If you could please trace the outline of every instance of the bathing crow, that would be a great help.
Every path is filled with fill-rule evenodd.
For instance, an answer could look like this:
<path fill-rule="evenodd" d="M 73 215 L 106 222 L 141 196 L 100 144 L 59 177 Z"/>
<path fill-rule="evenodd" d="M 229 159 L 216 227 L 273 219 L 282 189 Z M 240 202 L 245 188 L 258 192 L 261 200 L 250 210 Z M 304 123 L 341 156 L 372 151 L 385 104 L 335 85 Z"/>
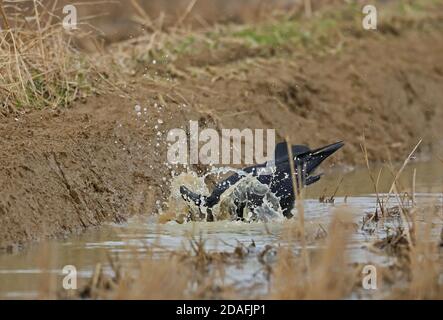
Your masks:
<path fill-rule="evenodd" d="M 212 216 L 212 208 L 220 201 L 221 195 L 231 187 L 239 183 L 246 177 L 251 176 L 255 178 L 262 184 L 268 186 L 271 193 L 279 199 L 279 203 L 284 215 L 289 218 L 294 204 L 294 197 L 293 184 L 291 176 L 291 168 L 289 160 L 289 154 L 286 142 L 282 142 L 276 146 L 273 160 L 259 165 L 248 167 L 230 176 L 226 179 L 216 185 L 212 193 L 207 196 L 201 195 L 194 193 L 184 186 L 181 186 L 180 192 L 184 200 L 195 203 L 200 209 L 200 211 L 205 210 L 209 221 Z M 344 146 L 344 142 L 339 142 L 314 150 L 309 149 L 307 146 L 295 145 L 292 146 L 292 151 L 297 187 L 301 182 L 303 186 L 307 186 L 316 182 L 320 179 L 321 175 L 312 175 L 316 168 L 327 158 L 339 149 Z M 237 210 L 238 217 L 242 217 L 241 213 L 246 205 L 252 210 L 258 206 L 263 205 L 263 194 L 248 193 L 246 202 L 238 203 Z"/>

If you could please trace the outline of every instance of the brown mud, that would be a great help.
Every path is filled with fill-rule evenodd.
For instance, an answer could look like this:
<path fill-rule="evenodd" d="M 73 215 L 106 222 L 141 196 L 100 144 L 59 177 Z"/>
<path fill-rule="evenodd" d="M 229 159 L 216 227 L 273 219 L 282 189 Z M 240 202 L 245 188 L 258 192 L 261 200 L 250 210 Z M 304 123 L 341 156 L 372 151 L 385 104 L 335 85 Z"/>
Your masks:
<path fill-rule="evenodd" d="M 293 54 L 275 56 L 270 52 L 256 52 L 252 49 L 232 48 L 215 56 L 210 53 L 185 57 L 175 63 L 174 81 L 150 81 L 136 74 L 128 86 L 76 103 L 70 109 L 26 111 L 0 116 L 0 247 L 12 249 L 27 242 L 81 231 L 110 221 L 121 222 L 134 214 L 155 212 L 159 201 L 168 196 L 169 189 L 166 182 L 171 174 L 165 163 L 166 146 L 164 142 L 156 146 L 159 139 L 163 141 L 168 128 L 186 127 L 189 120 L 198 120 L 201 127 L 230 128 L 276 128 L 279 140 L 289 136 L 293 142 L 314 147 L 341 140 L 346 141 L 346 148 L 328 163 L 357 164 L 364 161 L 360 148 L 365 134 L 370 160 L 379 161 L 387 159 L 400 160 L 422 138 L 422 152 L 438 151 L 442 140 L 443 102 L 443 33 L 440 20 L 439 27 L 425 31 L 416 30 L 384 33 L 366 37 L 356 35 L 327 54 Z M 143 108 L 139 117 L 134 109 L 137 103 Z M 159 138 L 155 125 L 160 127 L 163 136 Z"/>

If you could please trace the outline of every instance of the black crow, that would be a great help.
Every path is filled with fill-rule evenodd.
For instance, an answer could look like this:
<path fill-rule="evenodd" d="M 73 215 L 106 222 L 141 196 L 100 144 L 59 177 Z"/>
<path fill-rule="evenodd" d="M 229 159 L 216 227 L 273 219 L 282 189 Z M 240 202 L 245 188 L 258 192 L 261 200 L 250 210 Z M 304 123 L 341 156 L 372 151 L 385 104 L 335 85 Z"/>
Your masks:
<path fill-rule="evenodd" d="M 272 193 L 278 200 L 284 216 L 290 218 L 295 198 L 294 199 L 293 182 L 291 176 L 291 168 L 289 160 L 289 154 L 286 141 L 275 146 L 274 159 L 265 163 L 245 168 L 233 174 L 226 179 L 216 185 L 212 193 L 207 196 L 196 194 L 184 186 L 180 186 L 180 192 L 184 200 L 188 202 L 192 202 L 199 207 L 200 211 L 204 210 L 208 220 L 212 220 L 212 209 L 220 200 L 223 193 L 246 177 L 254 177 L 262 184 L 267 186 Z M 320 164 L 327 158 L 339 149 L 344 146 L 344 142 L 339 142 L 314 150 L 310 150 L 307 146 L 297 145 L 292 145 L 292 151 L 297 187 L 301 183 L 304 187 L 319 181 L 322 175 L 311 175 Z M 247 205 L 251 210 L 263 204 L 264 194 L 251 192 L 247 194 L 245 202 L 244 196 L 241 201 L 236 203 L 236 213 L 239 219 L 241 219 L 243 210 Z"/>

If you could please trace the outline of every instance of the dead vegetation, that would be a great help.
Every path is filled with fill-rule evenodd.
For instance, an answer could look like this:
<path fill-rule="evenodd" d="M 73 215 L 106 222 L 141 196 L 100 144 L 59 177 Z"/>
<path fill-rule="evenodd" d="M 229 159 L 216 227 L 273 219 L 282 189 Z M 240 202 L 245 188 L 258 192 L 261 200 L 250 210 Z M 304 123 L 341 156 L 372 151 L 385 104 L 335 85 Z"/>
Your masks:
<path fill-rule="evenodd" d="M 205 247 L 205 242 L 200 236 L 197 240 L 193 238 L 189 239 L 190 250 L 164 252 L 168 258 L 158 259 L 155 255 L 152 247 L 148 247 L 144 253 L 134 253 L 136 258 L 131 265 L 131 270 L 127 270 L 120 265 L 117 258 L 109 258 L 113 276 L 105 275 L 101 264 L 97 265 L 94 275 L 86 286 L 79 291 L 77 298 L 86 299 L 110 298 L 115 299 L 209 299 L 234 298 L 234 288 L 225 284 L 226 268 L 231 265 L 242 262 L 250 253 L 248 248 L 239 243 L 232 252 L 210 252 Z M 65 292 L 60 292 L 62 298 Z M 250 248 L 255 247 L 252 242 Z"/>
<path fill-rule="evenodd" d="M 355 296 L 366 299 L 378 298 L 405 299 L 442 299 L 443 289 L 440 277 L 442 273 L 441 250 L 438 239 L 430 239 L 430 228 L 425 228 L 416 242 L 410 246 L 403 229 L 397 229 L 382 239 L 374 241 L 369 249 L 381 256 L 390 256 L 395 259 L 389 265 L 373 263 L 377 270 L 378 291 L 365 291 L 362 286 L 362 270 L 364 265 L 360 263 L 356 264 L 350 261 L 348 251 L 349 239 L 355 230 L 352 220 L 354 212 L 348 208 L 337 208 L 326 235 L 309 244 L 318 248 L 307 250 L 307 262 L 303 258 L 303 253 L 299 243 L 299 234 L 287 245 L 267 245 L 258 251 L 253 242 L 248 245 L 240 243 L 230 251 L 208 251 L 202 238 L 190 240 L 190 250 L 170 252 L 162 258 L 156 257 L 151 247 L 145 254 L 136 254 L 131 269 L 126 269 L 113 262 L 111 264 L 114 276 L 105 275 L 101 265 L 97 266 L 96 271 L 89 284 L 80 290 L 77 298 L 110 299 L 244 299 L 248 298 L 283 299 L 346 299 Z M 253 275 L 254 280 L 247 285 L 229 282 L 229 275 L 252 259 L 258 260 L 262 268 Z"/>
<path fill-rule="evenodd" d="M 17 113 L 30 109 L 48 107 L 52 108 L 69 106 L 72 102 L 98 92 L 97 81 L 99 77 L 98 63 L 91 61 L 94 59 L 78 51 L 73 44 L 73 35 L 63 27 L 62 21 L 51 12 L 51 8 L 47 8 L 39 1 L 28 1 L 32 9 L 32 17 L 26 17 L 20 8 L 15 8 L 15 2 L 9 3 L 7 16 L 2 2 L 0 2 L 2 17 L 3 27 L 0 31 L 0 98 L 2 105 L 1 112 Z M 76 37 L 82 37 L 82 32 L 76 32 Z"/>
<path fill-rule="evenodd" d="M 319 5 L 314 15 L 305 13 L 299 8 L 289 11 L 273 11 L 258 23 L 252 25 L 242 24 L 224 24 L 193 30 L 179 25 L 164 29 L 162 17 L 154 21 L 142 7 L 135 5 L 137 21 L 148 26 L 148 31 L 139 37 L 111 45 L 111 49 L 114 53 L 111 58 L 121 71 L 130 76 L 142 75 L 152 81 L 160 81 L 165 78 L 175 79 L 191 79 L 203 74 L 210 74 L 213 82 L 226 78 L 238 79 L 238 63 L 252 63 L 251 59 L 265 59 L 302 54 L 322 56 L 343 51 L 349 39 L 361 38 L 361 6 L 353 2 L 337 6 Z M 441 16 L 429 13 L 437 3 L 421 1 L 416 1 L 416 5 L 396 1 L 384 8 L 384 13 L 382 29 L 409 30 L 420 29 L 441 23 Z M 236 63 L 235 70 L 229 67 Z M 382 35 L 388 32 L 382 30 Z M 154 74 L 148 70 L 154 70 Z"/>
<path fill-rule="evenodd" d="M 2 29 L 0 33 L 0 97 L 3 105 L 2 114 L 36 108 L 68 106 L 74 101 L 104 91 L 104 87 L 127 95 L 124 89 L 132 81 L 132 77 L 138 75 L 159 85 L 169 83 L 174 79 L 189 78 L 203 72 L 215 74 L 213 79 L 234 76 L 226 65 L 233 62 L 250 58 L 283 56 L 294 53 L 294 49 L 307 50 L 319 55 L 333 51 L 342 50 L 348 36 L 356 37 L 351 31 L 359 25 L 359 8 L 356 4 L 340 6 L 331 10 L 317 8 L 314 16 L 311 9 L 303 10 L 297 8 L 287 13 L 275 12 L 255 25 L 219 25 L 195 31 L 181 25 L 191 11 L 196 2 L 191 1 L 176 24 L 165 29 L 160 14 L 158 21 L 152 18 L 136 0 L 130 2 L 134 14 L 132 18 L 145 29 L 145 34 L 133 39 L 112 45 L 104 51 L 100 49 L 97 53 L 87 54 L 77 49 L 76 44 L 91 34 L 80 29 L 73 32 L 63 28 L 61 18 L 53 13 L 56 3 L 48 8 L 40 1 L 27 1 L 32 16 L 27 18 L 18 6 L 22 2 L 8 1 L 7 6 L 1 1 Z M 425 3 L 418 5 L 395 4 L 387 11 L 384 24 L 406 24 L 410 26 L 423 28 L 428 23 L 439 23 L 439 17 L 429 18 L 429 10 L 435 3 Z M 397 19 L 398 11 L 401 6 L 402 19 Z M 226 70 L 217 70 L 221 63 Z"/>
<path fill-rule="evenodd" d="M 353 267 L 348 265 L 345 250 L 348 237 L 351 229 L 348 224 L 352 222 L 352 213 L 346 209 L 340 209 L 335 212 L 333 220 L 328 231 L 328 236 L 323 244 L 325 247 L 317 251 L 309 252 L 308 257 L 308 263 L 304 263 L 300 257 L 294 254 L 294 251 L 292 247 L 282 248 L 278 251 L 278 257 L 277 262 L 273 268 L 269 297 L 273 299 L 338 299 L 348 297 L 352 291 L 354 280 L 356 273 Z"/>
<path fill-rule="evenodd" d="M 335 203 L 335 198 L 343 181 L 344 177 L 342 177 L 338 183 L 333 193 L 330 197 L 326 196 L 326 191 L 325 189 L 322 196 L 320 196 L 319 201 L 321 203 L 328 203 L 332 204 Z"/>

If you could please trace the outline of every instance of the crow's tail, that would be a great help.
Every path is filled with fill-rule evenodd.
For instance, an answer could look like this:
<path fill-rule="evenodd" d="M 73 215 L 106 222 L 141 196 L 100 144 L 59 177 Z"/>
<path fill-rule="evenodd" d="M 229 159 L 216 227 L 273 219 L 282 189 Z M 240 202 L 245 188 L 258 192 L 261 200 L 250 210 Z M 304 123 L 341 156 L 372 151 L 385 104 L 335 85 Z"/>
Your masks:
<path fill-rule="evenodd" d="M 180 188 L 180 192 L 183 199 L 188 202 L 192 202 L 191 201 L 196 205 L 200 207 L 201 205 L 206 203 L 206 196 L 203 196 L 195 193 L 191 191 L 187 188 L 185 186 L 181 186 Z"/>

